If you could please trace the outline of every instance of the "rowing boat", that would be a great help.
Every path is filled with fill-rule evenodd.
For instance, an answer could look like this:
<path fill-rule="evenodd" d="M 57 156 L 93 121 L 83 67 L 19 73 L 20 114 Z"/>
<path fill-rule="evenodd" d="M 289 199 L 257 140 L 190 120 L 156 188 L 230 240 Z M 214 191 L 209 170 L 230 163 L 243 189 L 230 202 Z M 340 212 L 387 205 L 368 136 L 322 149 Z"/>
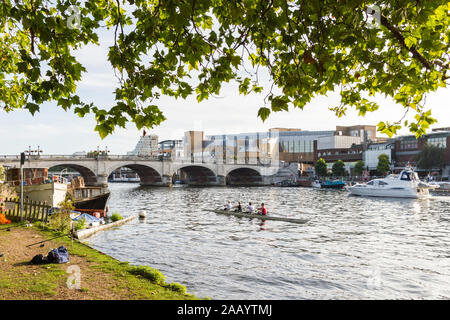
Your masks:
<path fill-rule="evenodd" d="M 262 220 L 271 220 L 288 222 L 302 224 L 307 222 L 309 220 L 303 219 L 299 219 L 280 217 L 265 215 L 257 214 L 253 214 L 242 212 L 237 212 L 233 211 L 223 210 L 215 209 L 217 210 L 207 210 L 210 211 L 215 212 L 215 213 L 229 216 L 233 216 L 249 218 L 254 218 Z"/>

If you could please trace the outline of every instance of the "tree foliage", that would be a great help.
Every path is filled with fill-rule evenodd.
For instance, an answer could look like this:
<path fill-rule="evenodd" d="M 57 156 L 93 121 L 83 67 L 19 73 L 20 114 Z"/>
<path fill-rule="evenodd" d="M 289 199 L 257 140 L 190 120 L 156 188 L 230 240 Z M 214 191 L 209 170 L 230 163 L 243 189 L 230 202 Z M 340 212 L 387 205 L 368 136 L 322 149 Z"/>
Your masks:
<path fill-rule="evenodd" d="M 1 181 L 5 180 L 6 176 L 5 175 L 5 170 L 3 166 L 1 164 L 0 167 L 0 181 Z"/>
<path fill-rule="evenodd" d="M 317 176 L 322 177 L 326 176 L 327 174 L 327 167 L 326 162 L 323 158 L 319 158 L 315 165 L 315 171 Z"/>
<path fill-rule="evenodd" d="M 345 175 L 346 170 L 345 169 L 345 163 L 341 160 L 339 160 L 334 163 L 333 162 L 332 169 L 332 174 L 335 176 L 341 177 Z"/>
<path fill-rule="evenodd" d="M 363 172 L 365 168 L 365 164 L 363 160 L 359 160 L 355 163 L 354 170 L 355 174 L 358 175 L 362 175 L 362 171 Z"/>
<path fill-rule="evenodd" d="M 374 100 L 374 94 L 385 95 L 416 115 L 414 121 L 387 121 L 378 123 L 378 131 L 391 135 L 404 125 L 419 137 L 435 119 L 423 104 L 427 94 L 447 85 L 449 61 L 449 3 L 445 0 L 412 1 L 408 0 L 369 1 L 349 0 L 269 0 L 265 1 L 245 0 L 226 1 L 222 0 L 89 0 L 82 2 L 74 0 L 2 0 L 0 4 L 0 105 L 4 110 L 26 109 L 33 114 L 39 110 L 42 103 L 52 101 L 65 110 L 71 110 L 81 117 L 91 113 L 97 121 L 96 129 L 102 138 L 131 121 L 139 128 L 156 126 L 166 119 L 155 102 L 162 94 L 182 99 L 195 94 L 199 102 L 219 93 L 223 83 L 237 81 L 239 93 L 264 92 L 265 98 L 257 115 L 264 121 L 272 112 L 287 111 L 290 107 L 303 108 L 316 96 L 338 91 L 341 98 L 339 105 L 329 107 L 339 116 L 344 116 L 348 107 L 356 108 L 361 116 L 380 107 Z M 115 104 L 102 107 L 80 98 L 77 88 L 86 69 L 76 58 L 77 50 L 88 44 L 100 44 L 99 33 L 106 28 L 114 35 L 114 44 L 110 46 L 107 58 L 117 77 L 119 84 L 114 93 Z M 262 89 L 260 76 L 262 70 L 266 70 L 273 85 L 271 89 Z M 80 24 L 76 23 L 73 5 L 80 9 Z"/>
<path fill-rule="evenodd" d="M 388 172 L 390 171 L 390 163 L 388 155 L 384 154 L 380 154 L 378 157 L 377 171 L 381 174 L 384 175 Z"/>
<path fill-rule="evenodd" d="M 422 169 L 429 169 L 427 170 L 436 169 L 442 169 L 445 165 L 445 149 L 434 145 L 429 144 L 425 144 L 415 158 L 417 166 Z"/>

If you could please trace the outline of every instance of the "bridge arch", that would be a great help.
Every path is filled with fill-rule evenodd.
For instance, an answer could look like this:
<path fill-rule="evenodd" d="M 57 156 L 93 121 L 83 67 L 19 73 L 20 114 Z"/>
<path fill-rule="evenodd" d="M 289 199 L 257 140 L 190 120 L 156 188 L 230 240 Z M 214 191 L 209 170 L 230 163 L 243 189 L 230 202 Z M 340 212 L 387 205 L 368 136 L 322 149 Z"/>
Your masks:
<path fill-rule="evenodd" d="M 98 184 L 98 179 L 96 174 L 89 168 L 85 166 L 77 164 L 61 162 L 62 163 L 58 163 L 50 165 L 48 167 L 49 171 L 51 168 L 58 167 L 64 167 L 72 169 L 80 173 L 80 174 L 83 178 L 86 186 L 94 186 Z"/>
<path fill-rule="evenodd" d="M 227 185 L 259 185 L 263 184 L 263 178 L 259 170 L 254 168 L 244 167 L 237 167 L 239 168 L 230 169 L 227 173 L 225 180 Z"/>
<path fill-rule="evenodd" d="M 173 169 L 175 169 L 173 174 L 178 173 L 180 178 L 185 181 L 189 185 L 211 185 L 217 183 L 217 178 L 216 174 L 213 169 L 208 166 L 201 165 L 197 164 L 185 164 Z"/>
<path fill-rule="evenodd" d="M 124 167 L 132 170 L 136 172 L 140 179 L 140 183 L 143 185 L 160 185 L 162 182 L 162 178 L 158 170 L 150 166 L 141 164 L 133 163 L 129 163 L 127 164 L 123 164 L 109 169 L 107 173 L 108 177 L 116 170 Z"/>

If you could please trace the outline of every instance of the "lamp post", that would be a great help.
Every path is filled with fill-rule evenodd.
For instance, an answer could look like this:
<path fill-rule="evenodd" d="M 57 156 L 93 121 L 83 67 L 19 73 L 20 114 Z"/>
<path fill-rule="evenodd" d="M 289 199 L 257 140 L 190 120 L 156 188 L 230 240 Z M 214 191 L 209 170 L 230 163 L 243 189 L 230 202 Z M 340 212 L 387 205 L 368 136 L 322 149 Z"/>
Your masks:
<path fill-rule="evenodd" d="M 20 156 L 20 177 L 21 175 L 20 184 L 20 206 L 21 224 L 23 221 L 23 179 L 23 166 L 25 162 L 25 154 L 23 151 Z"/>

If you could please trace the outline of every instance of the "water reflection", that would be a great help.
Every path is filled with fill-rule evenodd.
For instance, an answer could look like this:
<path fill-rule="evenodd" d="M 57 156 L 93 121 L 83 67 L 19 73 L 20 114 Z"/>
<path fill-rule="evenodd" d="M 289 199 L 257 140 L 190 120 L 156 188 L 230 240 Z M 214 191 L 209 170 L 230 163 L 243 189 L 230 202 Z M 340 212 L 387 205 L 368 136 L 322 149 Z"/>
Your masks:
<path fill-rule="evenodd" d="M 126 216 L 146 210 L 146 218 L 97 235 L 88 240 L 93 246 L 121 260 L 137 264 L 146 264 L 161 269 L 168 281 L 180 282 L 188 287 L 188 291 L 200 296 L 228 299 L 271 299 L 420 298 L 450 298 L 450 257 L 446 245 L 450 239 L 450 221 L 449 196 L 422 200 L 365 198 L 350 196 L 344 191 L 300 188 L 257 188 L 239 187 L 231 188 L 151 188 L 128 184 L 110 184 L 112 192 L 110 210 Z M 228 199 L 233 203 L 264 202 L 270 214 L 310 220 L 307 224 L 299 225 L 276 221 L 264 221 L 218 215 L 206 210 L 222 206 Z"/>

